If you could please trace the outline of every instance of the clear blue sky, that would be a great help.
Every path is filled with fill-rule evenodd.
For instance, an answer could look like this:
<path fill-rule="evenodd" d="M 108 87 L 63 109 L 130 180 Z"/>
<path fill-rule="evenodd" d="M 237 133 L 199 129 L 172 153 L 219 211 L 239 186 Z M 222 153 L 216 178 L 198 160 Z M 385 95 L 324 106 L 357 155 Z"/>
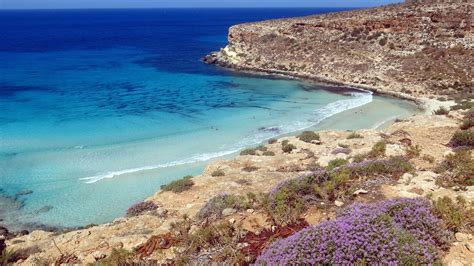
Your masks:
<path fill-rule="evenodd" d="M 401 2 L 403 0 L 311 0 L 0 0 L 0 9 L 30 9 L 73 8 L 136 8 L 159 7 L 365 7 L 381 5 L 391 3 Z"/>

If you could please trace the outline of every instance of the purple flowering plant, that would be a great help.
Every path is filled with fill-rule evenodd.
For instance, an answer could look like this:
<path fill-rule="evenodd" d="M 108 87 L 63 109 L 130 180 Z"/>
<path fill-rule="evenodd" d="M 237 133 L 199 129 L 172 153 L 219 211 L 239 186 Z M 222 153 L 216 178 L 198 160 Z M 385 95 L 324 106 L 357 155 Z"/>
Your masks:
<path fill-rule="evenodd" d="M 324 222 L 316 226 L 308 227 L 284 239 L 273 242 L 258 258 L 255 265 L 341 265 L 364 264 L 389 265 L 408 265 L 433 264 L 439 259 L 438 248 L 447 245 L 447 238 L 442 222 L 432 214 L 430 203 L 424 199 L 418 198 L 416 199 L 403 199 L 389 200 L 374 204 L 354 204 L 342 211 L 334 220 Z"/>
<path fill-rule="evenodd" d="M 307 209 L 309 205 L 319 202 L 325 202 L 332 201 L 344 195 L 350 186 L 350 181 L 364 177 L 370 177 L 378 175 L 388 175 L 394 178 L 397 178 L 404 173 L 413 169 L 410 163 L 401 157 L 392 157 L 385 160 L 380 159 L 374 160 L 369 160 L 357 163 L 344 164 L 336 166 L 331 166 L 326 169 L 319 169 L 309 174 L 292 179 L 283 181 L 271 190 L 268 197 L 267 210 L 277 224 L 288 224 L 296 221 L 303 212 Z"/>

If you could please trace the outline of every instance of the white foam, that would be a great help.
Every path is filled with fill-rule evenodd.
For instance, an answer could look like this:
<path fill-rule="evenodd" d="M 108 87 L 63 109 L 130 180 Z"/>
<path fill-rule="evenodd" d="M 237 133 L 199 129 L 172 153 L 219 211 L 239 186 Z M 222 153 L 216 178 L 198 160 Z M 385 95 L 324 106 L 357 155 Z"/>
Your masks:
<path fill-rule="evenodd" d="M 104 174 L 81 178 L 79 179 L 85 181 L 85 183 L 90 184 L 100 181 L 100 180 L 113 178 L 117 176 L 139 172 L 144 171 L 170 167 L 175 166 L 200 162 L 206 161 L 215 158 L 220 157 L 234 153 L 240 149 L 231 150 L 212 153 L 208 153 L 196 155 L 186 159 L 155 165 L 129 169 L 108 172 Z"/>
<path fill-rule="evenodd" d="M 226 150 L 212 153 L 199 154 L 182 160 L 174 161 L 162 164 L 108 172 L 104 174 L 81 178 L 79 179 L 88 184 L 94 183 L 104 179 L 108 179 L 123 175 L 149 170 L 171 167 L 181 165 L 207 161 L 214 158 L 220 157 L 234 153 L 246 147 L 258 144 L 267 139 L 280 135 L 302 130 L 316 125 L 328 118 L 336 114 L 355 108 L 359 107 L 372 102 L 373 96 L 371 92 L 356 92 L 350 94 L 355 98 L 340 100 L 336 101 L 314 111 L 315 116 L 305 121 L 297 121 L 277 128 L 281 131 L 277 133 L 267 132 L 259 132 L 245 138 Z"/>

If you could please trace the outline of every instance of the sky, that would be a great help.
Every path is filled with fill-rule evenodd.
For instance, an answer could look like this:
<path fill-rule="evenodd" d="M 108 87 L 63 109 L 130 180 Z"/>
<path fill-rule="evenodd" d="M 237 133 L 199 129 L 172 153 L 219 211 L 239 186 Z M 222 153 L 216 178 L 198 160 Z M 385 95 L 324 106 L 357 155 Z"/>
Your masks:
<path fill-rule="evenodd" d="M 203 8 L 214 7 L 306 7 L 367 7 L 399 2 L 403 0 L 310 0 L 0 0 L 0 9 L 52 9 L 75 8 L 167 8 L 182 8 L 199 7 Z"/>

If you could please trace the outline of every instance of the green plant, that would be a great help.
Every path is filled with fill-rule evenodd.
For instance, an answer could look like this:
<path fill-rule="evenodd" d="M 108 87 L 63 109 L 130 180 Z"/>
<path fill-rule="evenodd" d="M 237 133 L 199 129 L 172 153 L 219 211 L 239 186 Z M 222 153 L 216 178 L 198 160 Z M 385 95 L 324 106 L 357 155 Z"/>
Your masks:
<path fill-rule="evenodd" d="M 455 133 L 449 143 L 451 147 L 458 147 L 462 146 L 473 147 L 474 145 L 474 129 L 469 129 L 471 130 L 462 130 L 455 132 Z"/>
<path fill-rule="evenodd" d="M 353 156 L 352 155 L 353 161 L 353 162 L 357 163 L 361 162 L 365 160 L 367 156 L 366 154 L 358 154 Z"/>
<path fill-rule="evenodd" d="M 256 150 L 263 152 L 267 151 L 269 149 L 263 145 L 261 145 L 257 147 Z"/>
<path fill-rule="evenodd" d="M 435 158 L 433 156 L 425 154 L 425 155 L 422 156 L 422 159 L 430 163 L 434 163 L 435 162 Z"/>
<path fill-rule="evenodd" d="M 249 200 L 248 198 L 242 196 L 238 196 L 224 193 L 222 193 L 210 199 L 200 210 L 197 215 L 197 219 L 217 219 L 222 217 L 222 211 L 227 208 L 230 208 L 238 210 L 244 210 L 252 207 L 253 198 Z"/>
<path fill-rule="evenodd" d="M 335 159 L 328 162 L 327 170 L 331 170 L 338 167 L 345 165 L 349 162 L 348 161 L 344 159 Z"/>
<path fill-rule="evenodd" d="M 283 140 L 281 144 L 283 146 L 288 145 L 289 144 L 289 140 Z"/>
<path fill-rule="evenodd" d="M 436 115 L 445 115 L 449 114 L 449 109 L 448 111 L 445 107 L 441 106 L 441 107 L 433 112 Z"/>
<path fill-rule="evenodd" d="M 211 174 L 212 177 L 218 177 L 225 176 L 225 172 L 221 169 L 218 169 L 214 170 Z"/>
<path fill-rule="evenodd" d="M 346 144 L 338 143 L 338 146 L 342 148 L 349 148 L 349 145 Z"/>
<path fill-rule="evenodd" d="M 295 148 L 297 147 L 292 144 L 285 144 L 287 145 L 282 145 L 282 151 L 286 153 L 291 153 L 292 150 L 297 149 Z"/>
<path fill-rule="evenodd" d="M 468 206 L 463 198 L 459 198 L 455 201 L 445 195 L 444 197 L 440 198 L 437 200 L 433 201 L 433 205 L 434 213 L 440 218 L 445 221 L 446 224 L 451 231 L 457 232 L 467 230 L 470 225 L 474 224 L 474 209 L 472 206 Z"/>
<path fill-rule="evenodd" d="M 315 140 L 319 141 L 320 139 L 320 135 L 312 131 L 305 131 L 296 137 L 300 140 L 305 142 L 310 143 Z"/>
<path fill-rule="evenodd" d="M 438 167 L 434 170 L 442 176 L 437 180 L 440 184 L 445 186 L 462 185 L 474 185 L 474 160 L 472 156 L 472 151 L 467 149 L 460 149 L 451 154 L 447 155 Z"/>
<path fill-rule="evenodd" d="M 175 193 L 178 193 L 183 192 L 188 190 L 194 185 L 194 181 L 191 179 L 194 177 L 190 176 L 186 176 L 181 179 L 174 181 L 166 185 L 162 185 L 161 188 L 164 191 L 171 191 Z"/>
<path fill-rule="evenodd" d="M 470 109 L 474 107 L 474 101 L 468 100 L 462 100 L 455 105 L 451 107 L 451 110 L 465 110 Z"/>
<path fill-rule="evenodd" d="M 133 263 L 134 259 L 134 257 L 133 253 L 127 250 L 122 248 L 120 249 L 116 249 L 114 248 L 109 256 L 93 264 L 93 265 L 100 266 L 107 266 L 124 265 L 128 265 Z"/>
<path fill-rule="evenodd" d="M 466 130 L 471 128 L 474 127 L 474 107 L 473 107 L 465 114 L 461 126 L 460 124 L 460 129 L 462 130 Z"/>
<path fill-rule="evenodd" d="M 266 151 L 261 154 L 264 156 L 275 156 L 275 153 L 272 151 Z"/>
<path fill-rule="evenodd" d="M 346 138 L 348 139 L 352 139 L 363 138 L 363 137 L 362 135 L 355 132 L 353 132 Z"/>
<path fill-rule="evenodd" d="M 381 140 L 381 141 L 376 142 L 372 148 L 371 151 L 368 152 L 367 157 L 370 158 L 374 158 L 383 157 L 385 154 L 386 149 L 386 145 L 385 141 Z"/>
<path fill-rule="evenodd" d="M 9 250 L 5 249 L 0 254 L 0 265 L 8 265 L 15 252 L 13 250 Z"/>
<path fill-rule="evenodd" d="M 416 146 L 410 145 L 412 146 L 408 146 L 405 151 L 406 155 L 406 157 L 411 158 L 419 157 L 421 153 L 421 147 L 418 145 L 414 145 Z"/>
<path fill-rule="evenodd" d="M 256 155 L 256 151 L 258 151 L 254 148 L 249 148 L 242 150 L 240 153 L 240 155 L 244 156 L 245 155 Z"/>

